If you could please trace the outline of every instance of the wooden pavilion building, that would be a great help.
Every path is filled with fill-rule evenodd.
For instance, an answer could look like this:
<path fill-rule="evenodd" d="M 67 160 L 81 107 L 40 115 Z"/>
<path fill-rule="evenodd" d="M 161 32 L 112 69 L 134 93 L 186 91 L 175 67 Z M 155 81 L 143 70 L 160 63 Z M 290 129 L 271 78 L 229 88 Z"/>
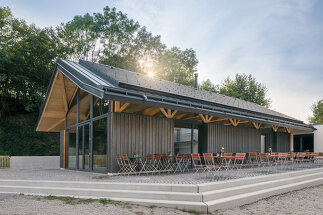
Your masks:
<path fill-rule="evenodd" d="M 117 171 L 116 153 L 131 155 L 135 153 L 141 155 L 160 153 L 174 154 L 181 153 L 201 153 L 208 152 L 217 153 L 223 146 L 226 152 L 266 152 L 270 147 L 274 151 L 286 152 L 293 150 L 293 132 L 311 132 L 315 129 L 301 121 L 253 103 L 225 96 L 132 72 L 96 63 L 81 60 L 77 63 L 58 58 L 40 114 L 36 130 L 44 132 L 61 132 L 61 167 L 65 168 L 89 171 L 112 172 Z"/>

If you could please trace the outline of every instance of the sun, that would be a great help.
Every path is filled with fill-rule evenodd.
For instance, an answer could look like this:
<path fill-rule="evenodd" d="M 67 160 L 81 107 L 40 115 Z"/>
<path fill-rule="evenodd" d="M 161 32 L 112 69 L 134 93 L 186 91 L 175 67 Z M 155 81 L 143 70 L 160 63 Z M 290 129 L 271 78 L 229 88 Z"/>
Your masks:
<path fill-rule="evenodd" d="M 156 75 L 152 72 L 150 71 L 146 73 L 148 74 L 147 75 L 152 78 L 153 77 Z"/>

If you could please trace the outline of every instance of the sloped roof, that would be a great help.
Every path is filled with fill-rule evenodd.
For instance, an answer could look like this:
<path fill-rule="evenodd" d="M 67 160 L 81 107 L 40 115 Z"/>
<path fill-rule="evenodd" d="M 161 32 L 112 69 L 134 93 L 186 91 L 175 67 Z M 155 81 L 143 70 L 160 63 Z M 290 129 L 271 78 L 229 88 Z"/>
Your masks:
<path fill-rule="evenodd" d="M 182 96 L 219 104 L 257 112 L 299 121 L 294 118 L 254 103 L 239 99 L 215 93 L 207 91 L 200 89 L 196 89 L 189 86 L 184 85 L 172 82 L 157 78 L 151 78 L 146 75 L 133 72 L 96 63 L 81 60 L 80 64 L 88 68 L 95 70 L 96 73 L 103 78 L 107 78 L 111 80 L 114 80 L 117 85 L 121 83 L 125 86 L 130 86 L 143 88 L 170 94 Z"/>
<path fill-rule="evenodd" d="M 109 66 L 81 60 L 78 63 L 66 60 L 58 59 L 56 69 L 61 72 L 80 88 L 100 98 L 112 99 L 122 101 L 126 101 L 139 104 L 143 104 L 149 106 L 157 106 L 191 112 L 213 115 L 223 117 L 230 117 L 238 119 L 245 120 L 298 129 L 309 130 L 313 130 L 312 126 L 306 124 L 301 121 L 294 118 L 251 102 L 246 101 L 198 89 L 168 81 L 149 77 L 148 76 Z"/>

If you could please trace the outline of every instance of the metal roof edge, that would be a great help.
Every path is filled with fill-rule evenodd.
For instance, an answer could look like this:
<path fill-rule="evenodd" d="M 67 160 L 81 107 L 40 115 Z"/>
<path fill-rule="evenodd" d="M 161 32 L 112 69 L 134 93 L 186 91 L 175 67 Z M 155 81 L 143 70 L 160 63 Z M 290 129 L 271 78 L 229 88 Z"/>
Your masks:
<path fill-rule="evenodd" d="M 209 103 L 209 105 L 214 105 L 225 108 L 232 109 L 243 112 L 248 112 L 256 114 L 260 114 L 266 116 L 289 121 L 297 123 L 304 123 L 304 122 L 300 120 L 282 117 L 277 116 L 269 114 L 259 112 L 251 110 L 241 108 L 228 105 L 220 104 L 221 103 L 209 102 L 205 101 L 180 95 L 173 94 L 169 94 L 164 92 L 161 92 L 149 89 L 139 87 L 139 86 L 130 85 L 128 84 L 120 83 L 120 87 L 124 88 L 125 89 L 131 89 L 131 88 L 139 90 L 144 89 L 144 92 L 147 92 L 154 93 L 160 96 L 174 96 L 182 98 L 186 98 L 186 99 L 202 103 L 206 104 Z M 129 88 L 124 87 L 125 85 L 128 86 L 133 86 Z"/>
<path fill-rule="evenodd" d="M 106 89 L 105 98 L 110 99 L 117 99 L 126 102 L 128 101 L 138 104 L 152 105 L 157 107 L 160 106 L 165 108 L 169 108 L 184 111 L 189 111 L 195 113 L 213 114 L 222 117 L 232 117 L 236 119 L 249 120 L 251 119 L 253 122 L 257 122 L 266 123 L 272 125 L 278 125 L 282 127 L 289 127 L 308 131 L 312 131 L 315 129 L 311 126 L 306 124 L 294 123 L 283 122 L 275 121 L 267 119 L 262 119 L 258 117 L 252 117 L 241 114 L 234 113 L 227 111 L 228 112 L 222 111 L 223 112 L 210 109 L 203 109 L 203 105 L 199 105 L 199 108 L 197 105 L 191 106 L 193 105 L 186 105 L 182 102 L 178 102 L 175 98 L 171 103 L 171 99 L 165 97 L 160 101 L 150 99 L 150 96 L 147 96 L 145 93 L 132 91 L 127 91 L 124 89 L 119 88 L 117 89 Z"/>
<path fill-rule="evenodd" d="M 55 65 L 54 70 L 51 76 L 50 82 L 47 89 L 44 101 L 43 102 L 40 111 L 37 122 L 36 131 L 38 127 L 41 117 L 42 117 L 45 105 L 47 102 L 49 93 L 52 87 L 53 81 L 57 72 L 58 71 L 59 71 L 65 75 L 70 80 L 79 88 L 85 91 L 90 94 L 102 99 L 104 96 L 104 86 L 101 86 L 95 87 L 83 82 L 71 73 L 67 69 L 74 70 L 76 69 L 70 67 L 63 62 L 59 57 L 56 61 Z M 64 67 L 68 67 L 68 69 L 66 68 Z"/>

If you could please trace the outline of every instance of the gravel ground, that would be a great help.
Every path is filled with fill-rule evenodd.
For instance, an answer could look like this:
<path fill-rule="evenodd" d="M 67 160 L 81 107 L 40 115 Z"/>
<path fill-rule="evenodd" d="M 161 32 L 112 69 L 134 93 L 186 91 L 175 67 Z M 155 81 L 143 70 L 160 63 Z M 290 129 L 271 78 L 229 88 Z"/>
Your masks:
<path fill-rule="evenodd" d="M 66 214 L 71 215 L 77 215 L 88 214 L 95 215 L 108 214 L 115 215 L 119 214 L 126 215 L 148 215 L 152 214 L 159 215 L 169 215 L 174 214 L 178 215 L 185 214 L 189 214 L 182 211 L 174 209 L 153 207 L 148 207 L 135 205 L 131 205 L 122 203 L 116 204 L 112 203 L 104 204 L 97 200 L 95 201 L 86 201 L 80 202 L 72 201 L 71 203 L 67 203 L 62 200 L 49 200 L 45 197 L 29 196 L 20 195 L 4 194 L 0 194 L 0 215 L 12 215 L 10 214 L 20 215 L 45 214 L 62 215 Z"/>
<path fill-rule="evenodd" d="M 283 194 L 276 196 L 271 197 L 254 203 L 230 210 L 220 211 L 219 214 L 228 215 L 242 215 L 240 214 L 248 215 L 254 214 L 269 215 L 273 214 L 278 215 L 282 214 L 305 215 L 323 215 L 323 186 L 318 186 L 316 187 L 306 188 L 302 190 L 292 192 Z"/>
<path fill-rule="evenodd" d="M 174 209 L 154 207 L 149 207 L 112 202 L 108 202 L 108 204 L 102 204 L 105 202 L 86 200 L 70 200 L 72 199 L 50 200 L 44 197 L 4 194 L 0 194 L 0 214 L 49 214 L 58 214 L 62 215 L 67 214 L 75 215 L 84 214 L 111 214 L 148 215 L 152 214 L 156 215 L 181 214 L 191 214 L 189 213 Z M 316 215 L 323 214 L 323 186 L 318 186 L 288 193 L 272 197 L 247 205 L 235 209 L 213 212 L 213 214 L 226 215 L 234 215 L 249 214 L 260 215 L 273 214 L 277 215 L 284 214 L 299 214 Z"/>
<path fill-rule="evenodd" d="M 161 174 L 134 176 L 111 176 L 106 174 L 69 170 L 24 170 L 4 169 L 0 169 L 0 179 L 11 179 L 34 180 L 44 180 L 67 181 L 93 181 L 116 182 L 143 183 L 155 183 L 178 184 L 196 184 L 205 183 L 217 180 L 228 180 L 230 179 L 248 177 L 276 173 L 291 171 L 291 170 L 279 170 L 272 171 L 272 168 L 268 171 L 262 168 L 247 168 L 249 169 L 233 170 L 228 172 L 224 171 L 220 171 L 216 173 L 217 177 L 214 179 L 211 173 L 204 173 L 194 174 L 194 172 L 190 172 L 174 174 Z M 305 168 L 296 168 L 295 170 L 302 170 Z M 322 167 L 322 165 L 317 165 L 314 167 Z"/>

